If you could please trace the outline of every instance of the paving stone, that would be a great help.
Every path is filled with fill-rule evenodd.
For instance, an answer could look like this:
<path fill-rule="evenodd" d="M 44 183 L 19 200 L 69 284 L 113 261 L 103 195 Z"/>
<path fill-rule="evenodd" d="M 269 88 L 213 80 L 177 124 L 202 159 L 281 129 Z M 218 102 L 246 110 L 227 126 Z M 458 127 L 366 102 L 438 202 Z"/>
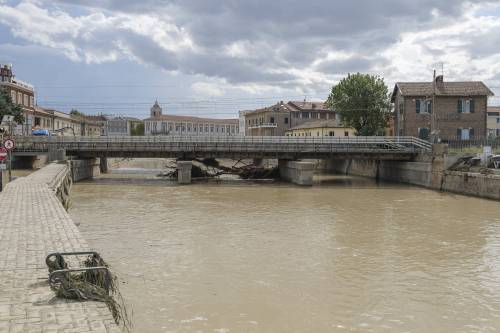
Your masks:
<path fill-rule="evenodd" d="M 58 199 L 55 194 L 58 185 L 70 172 L 66 164 L 51 164 L 26 177 L 19 178 L 8 184 L 5 190 L 0 193 L 0 251 L 2 255 L 0 259 L 0 333 L 31 332 L 49 333 L 54 332 L 120 332 L 105 304 L 98 302 L 78 302 L 56 299 L 47 281 L 48 273 L 44 258 L 52 252 L 86 251 L 90 250 L 88 245 Z M 74 265 L 77 261 L 73 260 L 69 263 Z"/>

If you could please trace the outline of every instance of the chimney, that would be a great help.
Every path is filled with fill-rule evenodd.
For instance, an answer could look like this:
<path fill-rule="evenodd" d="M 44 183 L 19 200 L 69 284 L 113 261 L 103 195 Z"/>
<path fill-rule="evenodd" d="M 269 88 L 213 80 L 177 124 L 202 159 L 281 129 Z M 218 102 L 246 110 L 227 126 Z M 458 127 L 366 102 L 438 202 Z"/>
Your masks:
<path fill-rule="evenodd" d="M 442 84 L 444 82 L 444 78 L 443 75 L 440 75 L 436 77 L 435 80 L 436 84 Z"/>

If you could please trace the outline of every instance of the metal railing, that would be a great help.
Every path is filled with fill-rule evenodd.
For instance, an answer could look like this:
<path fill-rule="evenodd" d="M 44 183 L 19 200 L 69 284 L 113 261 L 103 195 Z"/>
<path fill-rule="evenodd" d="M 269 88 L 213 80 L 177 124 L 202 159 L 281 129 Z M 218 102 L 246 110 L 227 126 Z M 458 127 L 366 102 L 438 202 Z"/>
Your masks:
<path fill-rule="evenodd" d="M 249 126 L 248 125 L 248 129 L 268 128 L 277 128 L 277 124 L 275 123 L 262 123 L 260 124 L 256 124 Z"/>
<path fill-rule="evenodd" d="M 496 150 L 500 149 L 500 137 L 479 137 L 475 136 L 467 140 L 465 140 L 455 137 L 441 139 L 441 143 L 446 143 L 450 149 L 457 150 L 467 150 L 477 148 L 481 148 L 485 146 L 489 146 Z"/>
<path fill-rule="evenodd" d="M 170 136 L 144 136 L 100 137 L 20 137 L 16 138 L 16 151 L 45 150 L 50 148 L 78 151 L 160 151 L 191 152 L 195 151 L 232 152 L 295 152 L 299 153 L 310 152 L 316 152 L 320 153 L 342 151 L 347 152 L 351 151 L 356 152 L 362 151 L 367 152 L 394 152 L 411 153 L 431 151 L 432 146 L 429 142 L 413 137 L 383 137 L 379 136 L 365 137 L 302 137 L 280 136 Z"/>

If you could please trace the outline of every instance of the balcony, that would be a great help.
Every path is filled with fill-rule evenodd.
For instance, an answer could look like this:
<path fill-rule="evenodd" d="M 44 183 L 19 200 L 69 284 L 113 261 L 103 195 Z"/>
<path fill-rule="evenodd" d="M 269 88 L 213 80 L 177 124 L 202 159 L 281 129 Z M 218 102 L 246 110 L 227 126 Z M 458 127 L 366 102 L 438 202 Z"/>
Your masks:
<path fill-rule="evenodd" d="M 275 123 L 263 123 L 261 124 L 257 124 L 249 126 L 248 129 L 252 129 L 267 128 L 277 128 L 277 124 Z"/>
<path fill-rule="evenodd" d="M 12 86 L 16 86 L 33 92 L 34 90 L 34 86 L 30 84 L 20 80 L 13 78 L 9 78 L 5 76 L 4 76 L 2 80 L 0 80 L 0 85 L 3 84 L 11 85 Z"/>

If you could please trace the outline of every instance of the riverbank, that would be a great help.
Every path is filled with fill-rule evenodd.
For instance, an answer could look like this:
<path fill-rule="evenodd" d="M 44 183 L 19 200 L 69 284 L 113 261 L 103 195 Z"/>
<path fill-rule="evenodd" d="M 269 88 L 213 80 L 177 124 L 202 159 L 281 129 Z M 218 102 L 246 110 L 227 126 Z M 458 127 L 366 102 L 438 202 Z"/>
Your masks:
<path fill-rule="evenodd" d="M 0 195 L 1 228 L 0 233 L 0 284 L 2 288 L 0 296 L 0 332 L 120 332 L 104 302 L 77 302 L 56 298 L 48 283 L 48 272 L 44 258 L 50 253 L 59 252 L 87 251 L 91 249 L 61 203 L 66 201 L 71 181 L 71 172 L 67 164 L 57 164 L 53 163 L 24 177 L 19 178 L 8 184 L 5 190 Z"/>

